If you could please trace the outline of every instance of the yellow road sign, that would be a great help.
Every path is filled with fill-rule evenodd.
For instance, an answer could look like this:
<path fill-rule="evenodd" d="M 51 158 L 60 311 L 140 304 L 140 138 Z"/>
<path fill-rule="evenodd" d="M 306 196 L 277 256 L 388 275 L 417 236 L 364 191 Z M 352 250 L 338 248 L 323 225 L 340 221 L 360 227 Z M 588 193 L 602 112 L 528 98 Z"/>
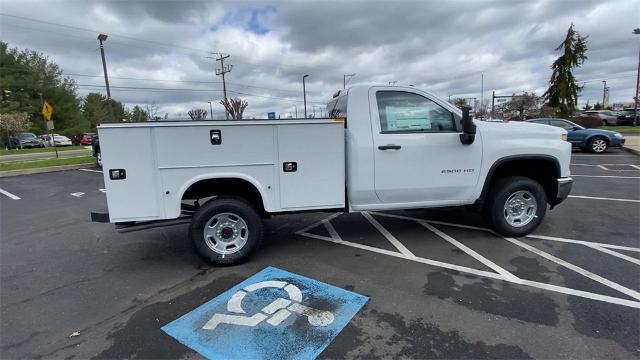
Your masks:
<path fill-rule="evenodd" d="M 45 100 L 42 109 L 42 113 L 45 118 L 49 121 L 51 120 L 51 116 L 53 112 L 53 107 L 46 101 Z"/>

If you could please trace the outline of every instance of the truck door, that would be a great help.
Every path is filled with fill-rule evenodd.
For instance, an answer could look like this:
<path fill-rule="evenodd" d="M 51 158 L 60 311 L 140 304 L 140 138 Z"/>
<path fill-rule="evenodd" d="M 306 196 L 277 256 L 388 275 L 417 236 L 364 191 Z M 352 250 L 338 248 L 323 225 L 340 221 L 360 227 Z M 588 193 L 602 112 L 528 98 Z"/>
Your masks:
<path fill-rule="evenodd" d="M 373 147 L 375 163 L 375 191 L 381 202 L 387 204 L 395 204 L 400 207 L 404 204 L 416 206 L 416 203 L 452 205 L 470 201 L 479 176 L 482 156 L 482 146 L 479 132 L 473 145 L 465 145 L 461 144 L 455 122 L 458 115 L 449 110 L 439 101 L 419 92 L 391 90 L 395 88 L 372 88 L 369 95 L 374 146 Z"/>

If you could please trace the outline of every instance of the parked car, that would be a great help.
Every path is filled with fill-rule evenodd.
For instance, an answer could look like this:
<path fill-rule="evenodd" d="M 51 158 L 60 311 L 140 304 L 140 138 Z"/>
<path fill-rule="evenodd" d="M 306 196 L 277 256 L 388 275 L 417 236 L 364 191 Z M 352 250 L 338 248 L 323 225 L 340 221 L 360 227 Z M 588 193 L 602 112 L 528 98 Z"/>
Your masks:
<path fill-rule="evenodd" d="M 596 153 L 602 153 L 611 147 L 622 147 L 626 141 L 624 137 L 621 133 L 606 130 L 596 129 L 588 129 L 564 119 L 548 118 L 526 120 L 529 122 L 554 126 L 567 130 L 567 134 L 568 140 L 573 146 L 578 147 L 585 151 L 590 151 Z"/>
<path fill-rule="evenodd" d="M 36 148 L 36 147 L 40 148 L 45 147 L 44 142 L 40 139 L 33 133 L 26 133 L 22 132 L 10 137 L 6 147 L 8 150 L 22 148 Z"/>
<path fill-rule="evenodd" d="M 38 137 L 43 143 L 45 147 L 48 147 L 53 146 L 53 142 L 52 144 L 51 139 L 50 135 L 46 134 L 38 136 Z"/>
<path fill-rule="evenodd" d="M 62 135 L 57 134 L 53 134 L 53 138 L 55 143 L 55 146 L 71 146 L 72 144 L 71 140 L 67 137 Z"/>
<path fill-rule="evenodd" d="M 96 163 L 98 167 L 102 168 L 102 155 L 101 155 L 99 139 L 98 135 L 94 135 L 92 141 L 92 154 L 96 159 Z"/>
<path fill-rule="evenodd" d="M 93 133 L 85 133 L 80 136 L 79 144 L 82 145 L 91 145 L 93 137 L 97 134 Z"/>
<path fill-rule="evenodd" d="M 634 108 L 626 108 L 619 112 L 618 120 L 617 121 L 618 125 L 633 125 L 634 116 L 635 110 Z M 640 110 L 638 112 L 640 115 Z"/>
<path fill-rule="evenodd" d="M 585 111 L 584 114 L 589 116 L 593 116 L 597 117 L 602 120 L 602 124 L 605 126 L 610 125 L 617 125 L 618 119 L 618 115 L 616 112 L 609 110 L 593 110 L 591 111 Z"/>

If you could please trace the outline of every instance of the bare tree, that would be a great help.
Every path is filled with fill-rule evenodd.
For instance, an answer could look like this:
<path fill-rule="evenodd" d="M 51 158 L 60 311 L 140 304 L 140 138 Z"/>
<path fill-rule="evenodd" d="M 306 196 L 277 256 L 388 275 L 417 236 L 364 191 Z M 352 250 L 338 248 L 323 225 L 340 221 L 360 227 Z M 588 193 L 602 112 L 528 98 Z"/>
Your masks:
<path fill-rule="evenodd" d="M 148 119 L 153 121 L 157 121 L 162 119 L 158 116 L 159 106 L 154 102 L 150 104 L 146 104 L 146 112 L 148 115 Z"/>
<path fill-rule="evenodd" d="M 233 99 L 220 100 L 220 104 L 224 106 L 227 112 L 233 120 L 241 120 L 243 117 L 243 113 L 247 106 L 248 106 L 248 102 L 239 98 L 231 98 Z"/>
<path fill-rule="evenodd" d="M 452 104 L 453 104 L 460 109 L 461 109 L 466 106 L 467 106 L 467 99 L 463 98 L 453 98 L 452 100 Z"/>
<path fill-rule="evenodd" d="M 207 119 L 207 111 L 203 109 L 193 109 L 189 111 L 188 110 L 188 114 L 191 119 L 192 120 L 196 121 L 205 120 Z"/>

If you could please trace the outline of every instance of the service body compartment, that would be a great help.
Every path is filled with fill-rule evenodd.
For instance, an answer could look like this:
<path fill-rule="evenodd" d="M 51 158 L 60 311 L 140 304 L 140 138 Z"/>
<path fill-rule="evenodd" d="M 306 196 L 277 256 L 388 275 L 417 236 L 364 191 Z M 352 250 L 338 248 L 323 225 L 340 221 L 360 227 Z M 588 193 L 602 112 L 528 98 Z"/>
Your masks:
<path fill-rule="evenodd" d="M 308 120 L 211 121 L 189 122 L 157 122 L 122 124 L 104 124 L 98 128 L 100 139 L 110 221 L 116 222 L 172 219 L 180 216 L 182 196 L 188 187 L 201 180 L 217 178 L 236 178 L 250 182 L 260 192 L 266 212 L 279 212 L 333 208 L 343 208 L 345 204 L 345 186 L 344 124 L 330 120 Z M 110 179 L 109 170 L 125 169 L 126 179 Z"/>

